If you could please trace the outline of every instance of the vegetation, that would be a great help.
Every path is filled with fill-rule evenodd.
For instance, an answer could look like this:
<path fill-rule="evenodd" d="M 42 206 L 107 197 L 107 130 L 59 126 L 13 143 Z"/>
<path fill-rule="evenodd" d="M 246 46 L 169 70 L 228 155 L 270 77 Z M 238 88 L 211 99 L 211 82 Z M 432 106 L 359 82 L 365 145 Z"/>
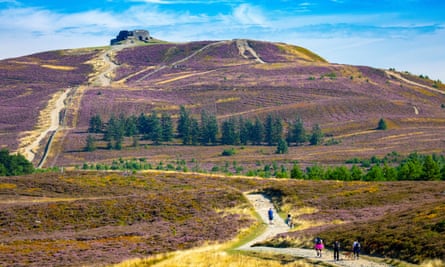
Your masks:
<path fill-rule="evenodd" d="M 215 115 L 208 114 L 204 109 L 201 113 L 200 123 L 184 106 L 181 106 L 176 128 L 177 132 L 176 137 L 182 140 L 183 145 L 214 145 L 218 144 L 227 145 L 245 145 L 249 144 L 256 145 L 264 145 L 272 146 L 280 144 L 283 150 L 284 125 L 281 118 L 268 114 L 263 122 L 257 117 L 254 122 L 239 116 L 238 120 L 233 117 L 223 121 L 220 126 Z M 138 118 L 133 115 L 127 117 L 123 114 L 116 118 L 113 114 L 107 123 L 102 123 L 102 119 L 98 113 L 90 118 L 88 131 L 91 133 L 104 133 L 104 140 L 109 142 L 107 148 L 122 149 L 122 144 L 125 137 L 139 137 L 145 140 L 151 140 L 154 145 L 158 145 L 162 142 L 171 142 L 174 136 L 171 115 L 163 113 L 160 118 L 155 110 L 148 116 L 141 114 Z M 311 145 L 320 145 L 323 141 L 323 135 L 320 125 L 316 124 L 313 128 L 310 137 L 307 136 L 301 118 L 297 117 L 296 123 L 290 125 L 290 129 L 287 134 L 287 142 L 286 146 L 293 143 L 300 145 L 309 140 Z M 90 134 L 87 138 L 87 151 L 95 151 L 88 148 L 92 143 Z"/>
<path fill-rule="evenodd" d="M 380 130 L 387 130 L 387 126 L 386 121 L 382 118 L 381 118 L 378 123 L 377 129 Z"/>
<path fill-rule="evenodd" d="M 214 166 L 208 171 L 218 173 L 222 173 L 230 175 L 235 174 L 239 175 L 243 173 L 247 176 L 256 176 L 268 178 L 272 177 L 281 178 L 290 178 L 310 180 L 366 181 L 403 181 L 407 180 L 416 181 L 432 181 L 445 180 L 445 159 L 443 155 L 422 155 L 414 152 L 406 157 L 401 157 L 397 152 L 393 152 L 380 159 L 374 156 L 369 159 L 360 159 L 356 158 L 345 161 L 346 165 L 330 166 L 325 166 L 318 164 L 310 165 L 303 169 L 296 163 L 281 164 L 280 167 L 277 162 L 257 164 L 256 168 L 250 168 L 234 162 L 233 167 L 231 169 L 227 161 L 222 167 Z M 77 167 L 86 170 L 127 170 L 131 171 L 146 170 L 157 170 L 180 171 L 187 172 L 190 170 L 197 172 L 206 173 L 207 171 L 201 168 L 199 163 L 195 158 L 188 162 L 182 159 L 178 159 L 172 162 L 162 162 L 152 163 L 148 162 L 146 158 L 141 158 L 125 159 L 119 158 L 119 160 L 113 160 L 111 164 L 103 163 L 86 163 Z M 275 153 L 284 155 L 287 151 L 287 143 L 281 139 Z M 223 149 L 220 156 L 234 156 L 238 151 L 233 147 Z"/>
<path fill-rule="evenodd" d="M 0 152 L 0 176 L 14 176 L 18 175 L 29 174 L 34 171 L 34 167 L 23 155 L 19 154 L 15 155 L 11 155 L 7 149 L 2 149 Z"/>
<path fill-rule="evenodd" d="M 30 265 L 40 266 L 45 265 L 72 266 L 119 263 L 125 259 L 151 255 L 185 249 L 215 242 L 223 242 L 233 239 L 240 230 L 252 224 L 253 219 L 250 215 L 234 211 L 245 209 L 246 203 L 241 191 L 260 183 L 247 180 L 220 178 L 182 174 L 154 172 L 131 175 L 120 172 L 61 172 L 56 173 L 42 173 L 19 177 L 5 177 L 0 180 L 0 217 L 2 222 L 0 254 L 0 262 L 7 266 Z"/>
<path fill-rule="evenodd" d="M 443 248 L 444 195 L 445 185 L 441 182 L 350 182 L 273 179 L 234 178 L 167 172 L 154 172 L 131 174 L 119 172 L 68 172 L 41 173 L 18 177 L 3 177 L 0 181 L 0 218 L 4 221 L 1 234 L 0 261 L 7 265 L 47 264 L 56 265 L 81 265 L 118 263 L 126 259 L 158 255 L 168 266 L 170 256 L 162 259 L 163 253 L 195 247 L 215 242 L 223 242 L 233 239 L 242 229 L 254 223 L 250 213 L 246 213 L 247 203 L 241 192 L 256 190 L 263 191 L 270 196 L 280 212 L 291 212 L 297 220 L 295 232 L 288 233 L 286 239 L 275 238 L 269 241 L 269 245 L 289 246 L 290 245 L 307 246 L 315 235 L 321 235 L 328 243 L 338 236 L 346 248 L 353 239 L 359 237 L 363 245 L 363 253 L 404 259 L 411 262 L 421 262 L 426 259 L 443 258 Z M 316 222 L 322 227 L 299 228 L 306 222 Z M 419 249 L 427 247 L 433 241 L 436 249 Z M 290 172 L 297 177 L 299 167 Z M 298 212 L 305 208 L 314 212 Z M 265 255 L 253 255 L 264 259 Z M 415 250 L 415 257 L 409 252 Z"/>
<path fill-rule="evenodd" d="M 312 247 L 311 241 L 316 236 L 322 237 L 329 246 L 335 239 L 339 239 L 344 249 L 352 248 L 352 243 L 356 238 L 361 241 L 362 253 L 395 258 L 418 264 L 430 259 L 444 259 L 445 253 L 443 236 L 445 215 L 443 211 L 444 207 L 443 182 L 435 182 L 357 183 L 343 183 L 335 185 L 328 181 L 313 187 L 303 182 L 293 187 L 278 185 L 266 190 L 277 206 L 282 208 L 284 212 L 299 214 L 297 224 L 303 225 L 304 223 L 323 225 L 305 230 L 299 229 L 284 236 L 274 238 L 265 244 L 278 247 L 299 246 Z M 303 207 L 313 207 L 313 212 L 302 214 L 298 211 Z"/>

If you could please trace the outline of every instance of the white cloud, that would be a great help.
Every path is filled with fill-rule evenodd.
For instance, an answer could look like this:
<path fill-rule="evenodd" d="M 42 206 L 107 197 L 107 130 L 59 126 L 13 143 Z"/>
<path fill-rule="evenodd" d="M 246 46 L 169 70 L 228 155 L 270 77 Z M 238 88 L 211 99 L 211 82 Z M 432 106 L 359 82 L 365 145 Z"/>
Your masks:
<path fill-rule="evenodd" d="M 234 9 L 233 14 L 232 14 L 234 19 L 239 23 L 246 25 L 251 25 L 266 26 L 266 18 L 260 8 L 247 4 L 242 4 L 240 5 Z"/>
<path fill-rule="evenodd" d="M 330 61 L 341 63 L 367 65 L 386 68 L 390 67 L 428 75 L 433 78 L 445 79 L 445 70 L 441 67 L 445 61 L 445 52 L 442 47 L 445 42 L 445 31 L 442 25 L 418 24 L 397 20 L 397 14 L 331 15 L 320 16 L 287 14 L 281 11 L 265 10 L 258 6 L 246 4 L 233 4 L 231 11 L 213 16 L 202 14 L 193 14 L 183 11 L 170 11 L 163 9 L 155 4 L 168 4 L 171 0 L 148 0 L 146 5 L 131 6 L 119 13 L 107 12 L 100 10 L 93 10 L 69 14 L 64 14 L 37 8 L 13 8 L 0 10 L 0 34 L 2 38 L 0 45 L 0 58 L 17 56 L 47 50 L 105 45 L 122 29 L 144 28 L 149 30 L 154 37 L 170 41 L 214 40 L 241 38 L 247 38 L 290 43 L 303 46 L 314 51 Z M 178 0 L 182 3 L 189 2 L 197 3 L 204 0 Z M 230 3 L 225 0 L 209 0 L 220 3 Z M 308 2 L 301 2 L 305 8 Z"/>

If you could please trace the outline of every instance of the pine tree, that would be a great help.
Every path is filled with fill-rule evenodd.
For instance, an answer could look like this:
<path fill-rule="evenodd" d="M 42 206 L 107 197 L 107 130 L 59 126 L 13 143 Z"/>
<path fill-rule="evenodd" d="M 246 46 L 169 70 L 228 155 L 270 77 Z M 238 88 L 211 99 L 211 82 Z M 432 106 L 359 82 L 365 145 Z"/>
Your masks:
<path fill-rule="evenodd" d="M 213 144 L 217 143 L 218 125 L 216 118 L 216 116 L 212 115 L 208 115 L 206 111 L 204 109 L 201 113 L 201 124 L 200 126 L 201 144 L 205 145 L 210 143 Z"/>
<path fill-rule="evenodd" d="M 102 131 L 103 125 L 101 117 L 99 114 L 97 114 L 90 118 L 89 125 L 89 127 L 88 132 L 93 133 L 101 133 Z"/>
<path fill-rule="evenodd" d="M 268 146 L 272 146 L 273 144 L 273 118 L 271 114 L 268 114 L 265 121 L 264 126 L 265 133 L 264 136 L 264 140 L 267 144 Z"/>
<path fill-rule="evenodd" d="M 384 119 L 382 118 L 381 118 L 378 123 L 378 125 L 377 129 L 380 130 L 385 130 L 387 129 L 387 125 Z"/>
<path fill-rule="evenodd" d="M 312 133 L 310 139 L 310 144 L 313 145 L 317 145 L 322 143 L 323 141 L 323 134 L 321 129 L 319 125 L 317 124 L 315 124 L 312 129 Z"/>
<path fill-rule="evenodd" d="M 424 160 L 423 165 L 423 175 L 422 180 L 440 180 L 441 177 L 439 164 L 435 161 L 433 159 L 431 155 L 427 155 Z"/>
<path fill-rule="evenodd" d="M 180 113 L 177 126 L 178 137 L 183 139 L 184 144 L 189 142 L 184 142 L 185 139 L 186 141 L 189 139 L 190 139 L 188 135 L 189 135 L 190 125 L 190 115 L 188 111 L 186 110 L 184 106 L 180 106 Z"/>
<path fill-rule="evenodd" d="M 234 119 L 230 117 L 230 119 L 223 122 L 221 128 L 221 132 L 222 136 L 221 139 L 221 143 L 224 145 L 233 145 L 238 144 L 239 140 L 239 135 L 236 128 L 236 123 Z"/>
<path fill-rule="evenodd" d="M 152 143 L 156 144 L 156 145 L 160 143 L 162 139 L 162 129 L 161 124 L 156 111 L 152 111 L 151 115 L 149 117 L 151 131 L 150 135 L 150 139 L 154 142 Z"/>
<path fill-rule="evenodd" d="M 273 122 L 272 135 L 272 143 L 274 144 L 278 144 L 279 141 L 282 140 L 283 134 L 283 126 L 282 121 L 280 118 L 276 117 Z M 286 145 L 287 147 L 287 144 Z"/>
<path fill-rule="evenodd" d="M 195 145 L 197 145 L 199 141 L 200 133 L 199 124 L 197 119 L 193 118 L 191 118 L 190 121 L 190 127 L 189 131 L 190 135 L 190 144 Z"/>
<path fill-rule="evenodd" d="M 256 145 L 260 145 L 263 139 L 264 133 L 264 128 L 263 124 L 258 117 L 257 117 L 253 126 L 251 134 L 252 134 L 252 142 Z"/>
<path fill-rule="evenodd" d="M 296 145 L 298 145 L 307 141 L 306 131 L 305 130 L 303 122 L 301 118 L 297 116 L 296 120 L 293 125 L 291 125 L 288 133 L 288 137 L 287 140 L 289 144 L 292 143 L 296 143 Z"/>
<path fill-rule="evenodd" d="M 95 151 L 96 149 L 95 141 L 93 136 L 89 134 L 87 137 L 86 141 L 86 145 L 85 150 L 89 152 Z"/>
<path fill-rule="evenodd" d="M 137 120 L 138 120 L 136 116 L 133 115 L 125 119 L 125 136 L 130 137 L 138 134 Z"/>
<path fill-rule="evenodd" d="M 285 140 L 284 139 L 280 139 L 278 142 L 277 148 L 276 150 L 276 154 L 287 154 L 288 152 L 288 146 Z"/>
<path fill-rule="evenodd" d="M 164 112 L 161 116 L 161 120 L 162 136 L 162 141 L 168 142 L 172 140 L 173 138 L 173 125 L 172 120 L 170 115 Z"/>

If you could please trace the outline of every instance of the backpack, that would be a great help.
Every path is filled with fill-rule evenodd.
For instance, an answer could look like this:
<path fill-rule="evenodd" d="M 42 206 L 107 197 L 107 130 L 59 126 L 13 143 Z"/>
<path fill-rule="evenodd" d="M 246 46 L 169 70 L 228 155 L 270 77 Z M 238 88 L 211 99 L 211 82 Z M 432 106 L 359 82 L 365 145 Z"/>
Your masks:
<path fill-rule="evenodd" d="M 315 243 L 317 244 L 321 244 L 322 243 L 322 239 L 318 237 L 315 239 Z"/>

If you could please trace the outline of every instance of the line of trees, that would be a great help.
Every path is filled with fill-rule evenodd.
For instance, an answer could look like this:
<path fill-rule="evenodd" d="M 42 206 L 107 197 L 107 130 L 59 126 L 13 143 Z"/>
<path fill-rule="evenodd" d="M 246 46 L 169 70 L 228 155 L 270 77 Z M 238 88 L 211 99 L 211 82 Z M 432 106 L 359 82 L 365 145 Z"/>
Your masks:
<path fill-rule="evenodd" d="M 290 178 L 294 178 L 314 180 L 338 180 L 351 181 L 355 180 L 370 181 L 394 181 L 413 180 L 424 181 L 445 180 L 445 159 L 443 155 L 421 155 L 417 153 L 411 153 L 397 165 L 392 164 L 386 160 L 378 161 L 366 168 L 355 165 L 349 168 L 347 166 L 325 167 L 318 165 L 314 165 L 306 168 L 304 172 L 295 164 L 290 172 Z"/>
<path fill-rule="evenodd" d="M 164 142 L 170 142 L 175 137 L 181 140 L 184 145 L 260 145 L 277 146 L 277 153 L 287 153 L 287 145 L 299 145 L 308 142 L 312 145 L 322 144 L 324 135 L 318 123 L 312 127 L 311 134 L 307 134 L 301 118 L 297 117 L 294 122 L 288 123 L 288 131 L 285 135 L 285 127 L 282 119 L 271 114 L 267 115 L 264 121 L 257 117 L 254 121 L 240 117 L 236 118 L 232 117 L 223 121 L 219 124 L 215 115 L 202 111 L 199 119 L 192 115 L 185 107 L 181 106 L 177 122 L 175 136 L 173 121 L 170 115 L 166 113 L 158 114 L 155 110 L 149 115 L 141 114 L 137 117 L 133 115 L 127 117 L 122 114 L 117 117 L 113 114 L 107 122 L 103 122 L 102 118 L 97 114 L 90 118 L 88 133 L 103 133 L 103 139 L 108 142 L 108 149 L 121 149 L 124 137 L 133 137 L 133 143 L 136 147 L 138 140 L 151 140 L 155 145 Z M 87 138 L 86 151 L 96 150 L 94 139 L 90 134 Z"/>
<path fill-rule="evenodd" d="M 207 170 L 202 169 L 199 163 L 195 160 L 188 162 L 179 159 L 175 161 L 154 163 L 147 162 L 145 158 L 126 160 L 121 159 L 113 161 L 111 165 L 101 163 L 93 164 L 84 163 L 82 167 L 78 166 L 83 169 L 106 170 L 130 170 L 134 171 L 150 169 L 165 170 L 204 172 L 224 173 L 228 175 L 235 174 L 237 175 L 242 174 L 248 176 L 285 178 L 315 180 L 369 181 L 437 181 L 441 180 L 445 181 L 445 157 L 442 155 L 422 155 L 413 153 L 403 158 L 397 155 L 397 160 L 393 155 L 380 159 L 373 157 L 368 160 L 358 160 L 352 166 L 347 163 L 345 165 L 333 166 L 323 166 L 316 164 L 302 169 L 297 162 L 279 165 L 275 162 L 262 164 L 258 163 L 256 169 L 249 169 L 233 160 L 232 164 L 227 161 L 221 166 L 216 165 Z"/>

